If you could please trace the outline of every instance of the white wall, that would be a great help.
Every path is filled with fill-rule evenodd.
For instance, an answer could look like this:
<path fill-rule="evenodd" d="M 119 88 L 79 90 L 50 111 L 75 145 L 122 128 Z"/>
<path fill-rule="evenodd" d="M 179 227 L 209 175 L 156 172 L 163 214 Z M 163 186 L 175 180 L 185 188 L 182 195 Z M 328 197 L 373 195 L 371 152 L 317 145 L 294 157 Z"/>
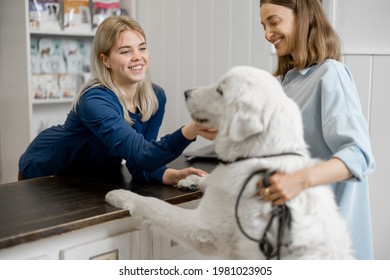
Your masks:
<path fill-rule="evenodd" d="M 160 135 L 174 131 L 190 119 L 184 104 L 184 97 L 183 92 L 187 89 L 207 84 L 213 82 L 232 66 L 241 64 L 252 65 L 267 69 L 269 63 L 268 56 L 270 48 L 263 38 L 262 29 L 259 20 L 258 0 L 246 0 L 242 1 L 224 0 L 144 0 L 137 2 L 137 18 L 146 32 L 151 59 L 152 79 L 164 88 L 168 96 L 167 111 Z M 189 149 L 205 145 L 207 141 L 200 139 L 193 144 Z"/>
<path fill-rule="evenodd" d="M 0 121 L 0 185 L 2 182 L 2 165 L 1 154 L 2 154 L 1 150 L 2 145 L 1 144 L 1 130 L 2 132 L 1 125 L 2 125 Z M 2 76 L 0 71 L 0 108 L 2 108 Z M 1 34 L 2 30 L 0 27 L 0 47 L 2 44 L 2 38 Z M 2 65 L 2 54 L 0 51 L 0 65 Z"/>
<path fill-rule="evenodd" d="M 390 155 L 389 145 L 390 141 L 388 122 L 390 115 L 388 108 L 390 97 L 388 93 L 388 66 L 390 62 L 390 19 L 389 15 L 390 7 L 390 0 L 375 0 L 367 1 L 345 0 L 341 1 L 331 0 L 326 0 L 325 3 L 329 8 L 333 23 L 343 42 L 343 50 L 345 61 L 352 71 L 360 96 L 364 113 L 369 122 L 370 133 L 372 148 L 377 164 L 376 170 L 370 177 L 370 193 L 374 239 L 374 251 L 376 259 L 390 259 L 390 191 L 387 173 L 388 159 Z"/>
<path fill-rule="evenodd" d="M 21 153 L 27 145 L 29 140 L 29 118 L 30 112 L 28 102 L 24 95 L 28 92 L 27 80 L 28 82 L 28 62 L 26 38 L 26 27 L 29 19 L 24 17 L 24 13 L 26 1 L 1 1 L 0 18 L 0 35 L 1 39 L 0 54 L 1 58 L 0 71 L 1 80 L 0 96 L 1 100 L 0 109 L 0 121 L 1 125 L 0 130 L 1 143 L 2 181 L 9 182 L 9 178 L 17 179 L 17 172 L 18 160 Z"/>
<path fill-rule="evenodd" d="M 348 53 L 363 54 L 390 54 L 390 48 L 389 39 L 390 31 L 390 18 L 389 14 L 390 10 L 390 1 L 384 0 L 356 1 L 358 0 L 345 0 L 339 1 L 333 0 L 335 8 L 334 19 L 334 25 L 343 41 L 344 48 Z"/>
<path fill-rule="evenodd" d="M 184 105 L 183 93 L 186 89 L 214 82 L 225 71 L 235 65 L 244 64 L 270 70 L 274 61 L 270 55 L 271 46 L 263 39 L 263 32 L 259 22 L 259 0 L 138 0 L 136 14 L 148 37 L 148 43 L 151 54 L 152 75 L 155 81 L 165 88 L 168 98 L 167 111 L 161 134 L 171 132 L 190 119 Z M 354 76 L 361 100 L 363 112 L 369 123 L 373 151 L 377 161 L 377 168 L 374 174 L 370 176 L 370 188 L 373 222 L 375 259 L 389 259 L 390 241 L 390 189 L 387 183 L 386 168 L 390 153 L 389 149 L 390 138 L 384 131 L 388 129 L 387 122 L 390 118 L 388 107 L 390 97 L 387 93 L 386 81 L 387 69 L 390 64 L 390 37 L 388 36 L 390 28 L 390 1 L 386 0 L 358 1 L 354 0 L 322 0 L 326 10 L 343 42 L 343 51 L 345 63 L 349 66 Z M 206 144 L 205 141 L 198 141 L 191 148 Z"/>

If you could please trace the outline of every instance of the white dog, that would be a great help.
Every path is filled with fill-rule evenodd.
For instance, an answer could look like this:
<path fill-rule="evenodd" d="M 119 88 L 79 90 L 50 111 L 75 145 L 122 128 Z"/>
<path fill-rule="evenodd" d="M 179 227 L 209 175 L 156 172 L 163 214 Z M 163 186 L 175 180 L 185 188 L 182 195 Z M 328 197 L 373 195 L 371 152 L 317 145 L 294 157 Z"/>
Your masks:
<path fill-rule="evenodd" d="M 106 201 L 114 206 L 128 209 L 132 215 L 164 230 L 173 238 L 182 244 L 186 244 L 205 254 L 216 255 L 228 259 L 349 259 L 353 258 L 350 238 L 344 221 L 340 216 L 332 193 L 329 186 L 321 186 L 311 187 L 289 201 L 282 207 L 274 208 L 259 196 L 256 182 L 265 178 L 268 171 L 292 172 L 318 162 L 310 157 L 303 136 L 302 120 L 298 106 L 286 96 L 279 82 L 270 73 L 250 67 L 235 67 L 226 73 L 217 84 L 185 92 L 187 105 L 193 119 L 219 129 L 214 145 L 221 162 L 204 180 L 192 175 L 178 183 L 182 186 L 200 184 L 205 191 L 197 209 L 184 209 L 154 198 L 141 196 L 126 190 L 114 190 L 107 194 Z"/>

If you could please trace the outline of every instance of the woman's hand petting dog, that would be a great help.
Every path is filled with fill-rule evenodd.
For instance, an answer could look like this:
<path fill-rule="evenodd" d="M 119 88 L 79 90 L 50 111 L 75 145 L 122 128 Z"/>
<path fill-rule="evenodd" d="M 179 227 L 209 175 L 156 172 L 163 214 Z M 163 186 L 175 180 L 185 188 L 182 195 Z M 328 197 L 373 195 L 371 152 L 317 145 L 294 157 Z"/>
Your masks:
<path fill-rule="evenodd" d="M 214 140 L 215 139 L 218 132 L 219 131 L 215 128 L 211 128 L 205 127 L 206 128 L 201 128 L 199 131 L 199 135 L 205 138 L 206 139 L 210 140 Z"/>
<path fill-rule="evenodd" d="M 194 121 L 182 127 L 182 132 L 184 136 L 188 139 L 192 140 L 196 138 L 198 135 L 203 137 L 208 140 L 214 140 L 217 134 L 218 130 L 214 128 L 206 126 L 198 122 Z"/>

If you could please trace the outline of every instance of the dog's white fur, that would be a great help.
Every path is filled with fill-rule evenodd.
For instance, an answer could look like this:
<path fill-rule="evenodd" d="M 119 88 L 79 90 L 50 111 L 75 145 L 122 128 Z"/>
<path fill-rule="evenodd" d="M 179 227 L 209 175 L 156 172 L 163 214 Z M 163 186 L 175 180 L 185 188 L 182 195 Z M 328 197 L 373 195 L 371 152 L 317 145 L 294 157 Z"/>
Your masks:
<path fill-rule="evenodd" d="M 319 162 L 310 157 L 303 136 L 302 120 L 299 109 L 295 103 L 287 97 L 276 78 L 263 70 L 242 66 L 233 68 L 224 75 L 217 84 L 186 92 L 186 103 L 192 118 L 219 129 L 215 144 L 216 152 L 222 160 L 234 163 L 229 164 L 219 164 L 204 180 L 192 175 L 179 182 L 183 186 L 200 183 L 205 191 L 197 209 L 184 209 L 154 198 L 140 196 L 127 190 L 114 190 L 107 194 L 106 201 L 114 206 L 128 209 L 132 215 L 161 228 L 182 244 L 186 244 L 206 254 L 216 255 L 228 259 L 265 259 L 256 242 L 249 239 L 239 230 L 235 216 L 234 208 L 239 192 L 247 178 L 254 172 L 261 169 L 275 170 L 289 173 Z M 287 239 L 281 249 L 281 259 L 353 259 L 350 239 L 345 222 L 340 216 L 332 193 L 329 186 L 316 186 L 308 189 L 286 203 L 292 214 L 291 230 L 287 230 Z M 239 215 L 242 226 L 250 236 L 260 239 L 270 218 L 272 208 L 271 203 L 263 200 L 257 195 L 256 182 L 261 179 L 261 175 L 256 175 L 247 184 L 240 201 Z M 276 241 L 276 225 L 272 225 L 268 237 L 275 247 Z M 299 153 L 303 156 L 289 155 L 261 158 L 263 156 L 280 154 L 289 152 Z M 249 160 L 233 161 L 250 156 Z"/>

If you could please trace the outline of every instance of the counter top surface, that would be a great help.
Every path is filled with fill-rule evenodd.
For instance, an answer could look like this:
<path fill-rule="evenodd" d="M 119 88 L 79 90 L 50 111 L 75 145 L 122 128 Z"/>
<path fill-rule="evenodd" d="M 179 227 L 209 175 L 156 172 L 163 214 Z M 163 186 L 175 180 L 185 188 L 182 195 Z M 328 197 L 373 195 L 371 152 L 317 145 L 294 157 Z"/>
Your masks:
<path fill-rule="evenodd" d="M 131 180 L 131 176 L 124 166 L 120 174 L 109 178 L 66 177 L 62 176 L 51 176 L 0 185 L 0 249 L 6 248 L 79 229 L 94 225 L 129 216 L 128 211 L 110 206 L 105 201 L 105 194 L 114 189 L 127 189 L 144 196 L 152 196 L 174 204 L 184 203 L 202 197 L 199 191 L 194 192 L 182 191 L 170 186 L 156 184 L 136 183 Z M 183 156 L 168 165 L 174 168 L 179 169 L 191 166 L 202 169 L 209 172 L 215 167 L 216 163 L 212 161 L 197 161 L 189 164 Z"/>

